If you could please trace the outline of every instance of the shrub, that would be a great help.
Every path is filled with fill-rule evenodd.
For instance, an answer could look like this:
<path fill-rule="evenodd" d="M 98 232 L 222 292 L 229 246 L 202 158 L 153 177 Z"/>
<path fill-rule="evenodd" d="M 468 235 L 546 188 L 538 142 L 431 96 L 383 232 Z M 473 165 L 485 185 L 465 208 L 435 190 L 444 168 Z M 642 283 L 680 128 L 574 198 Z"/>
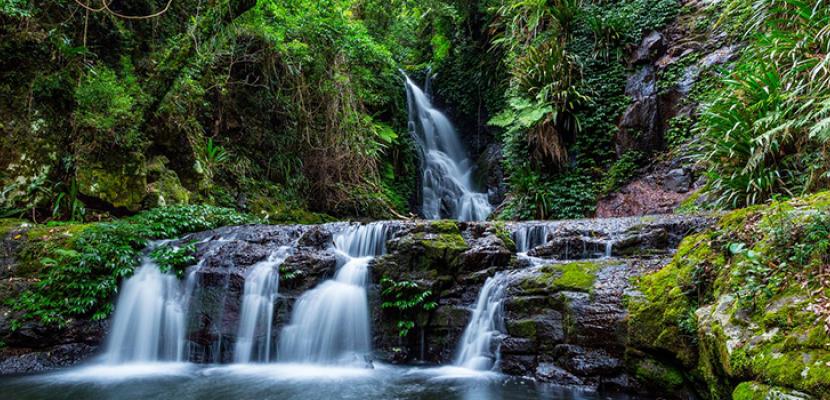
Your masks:
<path fill-rule="evenodd" d="M 14 326 L 19 326 L 20 319 L 35 319 L 49 325 L 63 326 L 75 317 L 89 317 L 95 320 L 106 319 L 112 310 L 112 297 L 116 291 L 119 280 L 129 276 L 140 263 L 141 253 L 150 240 L 171 238 L 188 233 L 212 229 L 222 226 L 255 222 L 253 218 L 230 209 L 207 206 L 174 206 L 154 209 L 125 219 L 95 224 L 82 228 L 62 246 L 48 247 L 38 262 L 43 266 L 38 275 L 38 281 L 33 288 L 22 293 L 13 303 L 14 309 L 21 312 Z M 190 247 L 179 251 L 163 247 L 152 254 L 164 267 L 181 270 L 182 265 L 193 261 L 189 257 Z"/>

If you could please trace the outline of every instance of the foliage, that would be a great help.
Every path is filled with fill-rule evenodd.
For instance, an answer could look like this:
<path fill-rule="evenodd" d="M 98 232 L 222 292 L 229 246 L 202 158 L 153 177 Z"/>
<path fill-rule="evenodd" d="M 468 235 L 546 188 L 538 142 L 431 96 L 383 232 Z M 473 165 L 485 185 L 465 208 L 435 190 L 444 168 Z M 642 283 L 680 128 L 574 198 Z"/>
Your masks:
<path fill-rule="evenodd" d="M 627 46 L 639 42 L 644 33 L 661 27 L 677 14 L 679 7 L 675 0 L 627 0 L 604 2 L 562 0 L 553 2 L 506 0 L 490 11 L 495 15 L 491 28 L 495 33 L 492 45 L 504 52 L 511 79 L 507 105 L 489 123 L 503 130 L 504 164 L 510 190 L 507 204 L 501 214 L 502 218 L 546 218 L 583 217 L 593 212 L 596 196 L 618 187 L 642 162 L 644 155 L 623 154 L 617 162 L 613 144 L 617 119 L 630 101 L 624 93 L 627 70 L 623 59 Z"/>
<path fill-rule="evenodd" d="M 437 303 L 430 299 L 432 296 L 432 291 L 428 289 L 422 289 L 420 285 L 416 282 L 404 280 L 405 281 L 396 281 L 386 276 L 381 279 L 381 295 L 382 301 L 381 308 L 385 310 L 395 311 L 398 319 L 396 325 L 400 337 L 407 336 L 410 331 L 416 326 L 416 320 L 421 313 L 431 311 L 437 307 Z"/>
<path fill-rule="evenodd" d="M 746 47 L 738 64 L 702 117 L 700 129 L 703 135 L 710 178 L 710 189 L 719 205 L 729 207 L 740 207 L 764 202 L 776 194 L 797 195 L 826 186 L 828 166 L 825 148 L 830 136 L 830 71 L 827 54 L 830 50 L 830 10 L 822 0 L 800 2 L 781 0 L 760 3 L 743 0 L 731 0 L 726 4 L 721 23 L 730 23 L 730 18 L 747 22 L 744 29 L 750 44 Z"/>
<path fill-rule="evenodd" d="M 195 263 L 196 259 L 194 256 L 196 250 L 195 241 L 180 247 L 176 247 L 164 244 L 152 250 L 148 257 L 158 264 L 160 270 L 165 273 L 174 272 L 180 278 L 184 275 L 185 269 Z"/>
<path fill-rule="evenodd" d="M 149 210 L 129 218 L 85 226 L 67 241 L 64 246 L 49 247 L 37 262 L 42 265 L 37 282 L 33 289 L 23 292 L 14 303 L 14 309 L 20 313 L 15 326 L 19 326 L 20 320 L 36 319 L 46 324 L 65 325 L 74 317 L 86 317 L 98 320 L 108 317 L 112 308 L 111 299 L 117 288 L 118 281 L 130 275 L 141 259 L 141 250 L 147 246 L 148 241 L 174 237 L 191 232 L 206 230 L 227 225 L 236 225 L 256 221 L 250 217 L 228 209 L 205 206 L 176 206 Z M 151 255 L 167 268 L 180 270 L 183 265 L 192 261 L 192 244 L 177 250 L 166 247 L 159 248 Z M 51 240 L 47 237 L 41 240 Z"/>
<path fill-rule="evenodd" d="M 609 169 L 606 175 L 601 182 L 600 196 L 609 194 L 629 181 L 640 166 L 644 157 L 642 153 L 635 151 L 629 151 L 622 155 Z"/>

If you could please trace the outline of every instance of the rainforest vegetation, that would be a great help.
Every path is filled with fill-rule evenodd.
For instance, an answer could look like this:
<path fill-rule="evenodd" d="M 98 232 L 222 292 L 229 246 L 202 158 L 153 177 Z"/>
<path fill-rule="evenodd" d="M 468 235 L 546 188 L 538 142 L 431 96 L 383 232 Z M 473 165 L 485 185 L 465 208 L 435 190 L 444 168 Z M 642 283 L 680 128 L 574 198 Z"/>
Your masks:
<path fill-rule="evenodd" d="M 422 217 L 424 154 L 413 131 L 404 76 L 411 77 L 455 126 L 474 171 L 473 182 L 492 205 L 491 224 L 478 227 L 449 221 L 417 222 L 389 256 L 377 262 L 380 310 L 395 317 L 396 350 L 437 319 L 452 320 L 450 313 L 429 319 L 460 286 L 484 282 L 464 268 L 503 256 L 512 268 L 517 266 L 514 221 L 676 214 L 709 219 L 709 227 L 685 238 L 673 256 L 638 247 L 634 259 L 667 256 L 662 268 L 639 267 L 625 294 L 625 358 L 637 378 L 669 390 L 686 384 L 704 399 L 830 398 L 830 257 L 830 2 L 823 0 L 0 0 L 0 234 L 3 238 L 0 293 L 0 376 L 6 340 L 18 332 L 48 332 L 110 317 L 118 287 L 146 258 L 179 278 L 195 263 L 196 241 L 177 247 L 154 242 L 236 224 L 319 224 L 336 221 L 412 220 Z M 527 283 L 528 303 L 566 290 L 594 300 L 598 275 L 612 264 L 582 261 L 543 267 L 544 277 Z M 529 341 L 544 337 L 537 314 L 512 325 Z M 301 281 L 311 275 L 300 267 L 283 271 L 282 279 Z M 492 239 L 483 256 L 472 250 L 471 237 Z M 649 237 L 640 231 L 636 240 L 669 242 L 666 230 Z M 577 241 L 600 238 L 604 232 L 585 229 Z"/>
<path fill-rule="evenodd" d="M 638 169 L 666 157 L 691 156 L 706 172 L 704 207 L 738 207 L 819 190 L 827 186 L 826 144 L 830 137 L 829 9 L 822 0 L 725 0 L 704 5 L 674 0 L 567 0 L 387 1 L 363 0 L 295 1 L 214 0 L 70 1 L 4 0 L 0 9 L 0 115 L 3 214 L 37 221 L 88 220 L 133 214 L 141 210 L 170 204 L 207 204 L 235 208 L 275 222 L 318 222 L 338 218 L 388 218 L 418 214 L 418 153 L 409 134 L 401 70 L 419 79 L 432 72 L 436 99 L 447 110 L 480 165 L 480 185 L 493 187 L 492 170 L 499 168 L 503 194 L 491 197 L 498 209 L 492 218 L 520 219 L 592 216 L 598 199 L 613 192 L 634 178 Z M 638 69 L 632 54 L 646 35 L 686 16 L 682 39 L 740 47 L 732 62 L 703 70 L 681 101 L 692 109 L 681 116 L 663 115 L 659 137 L 627 128 L 619 119 L 634 100 L 626 89 L 626 79 Z M 672 64 L 658 72 L 660 93 L 673 90 L 701 54 L 674 54 Z M 488 146 L 494 146 L 496 156 L 483 161 Z"/>

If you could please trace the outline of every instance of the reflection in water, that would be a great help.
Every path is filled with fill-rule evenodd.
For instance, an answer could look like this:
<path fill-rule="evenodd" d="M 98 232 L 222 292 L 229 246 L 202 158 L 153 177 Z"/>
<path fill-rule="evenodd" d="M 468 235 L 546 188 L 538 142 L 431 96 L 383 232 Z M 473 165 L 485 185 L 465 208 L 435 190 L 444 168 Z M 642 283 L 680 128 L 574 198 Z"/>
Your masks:
<path fill-rule="evenodd" d="M 243 399 L 271 400 L 386 399 L 437 400 L 523 400 L 540 399 L 563 400 L 624 400 L 628 397 L 603 395 L 566 388 L 539 385 L 532 382 L 505 378 L 492 372 L 462 372 L 456 367 L 432 368 L 402 368 L 376 364 L 376 369 L 336 367 L 325 367 L 291 364 L 257 364 L 204 367 L 188 364 L 165 363 L 104 368 L 97 366 L 75 368 L 59 372 L 29 376 L 0 378 L 0 399 L 33 400 L 137 400 L 141 399 L 208 400 Z"/>

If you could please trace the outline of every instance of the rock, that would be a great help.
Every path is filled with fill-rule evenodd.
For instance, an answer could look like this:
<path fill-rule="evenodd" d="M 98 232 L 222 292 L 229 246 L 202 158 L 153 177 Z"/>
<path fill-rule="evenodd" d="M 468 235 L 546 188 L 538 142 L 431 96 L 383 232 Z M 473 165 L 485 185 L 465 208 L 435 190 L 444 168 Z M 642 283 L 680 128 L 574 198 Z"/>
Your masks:
<path fill-rule="evenodd" d="M 17 354 L 8 354 L 0 351 L 0 375 L 9 374 L 21 374 L 39 372 L 51 369 L 68 367 L 76 364 L 88 358 L 96 352 L 97 347 L 82 343 L 72 343 L 55 346 L 43 351 L 25 352 Z"/>
<path fill-rule="evenodd" d="M 563 344 L 556 347 L 555 354 L 558 364 L 568 371 L 578 376 L 591 376 L 618 373 L 623 365 L 621 360 L 612 356 L 602 349 L 587 349 L 573 345 Z"/>
<path fill-rule="evenodd" d="M 298 240 L 297 245 L 301 247 L 309 247 L 317 249 L 324 249 L 333 246 L 333 236 L 331 232 L 318 227 L 314 227 L 303 233 Z"/>
<path fill-rule="evenodd" d="M 663 186 L 666 190 L 678 193 L 684 193 L 688 192 L 691 186 L 691 176 L 685 169 L 677 168 L 669 171 L 665 176 L 663 180 Z"/>
<path fill-rule="evenodd" d="M 644 37 L 639 47 L 634 52 L 629 63 L 634 64 L 645 62 L 656 59 L 664 50 L 663 35 L 657 31 L 653 31 Z"/>
<path fill-rule="evenodd" d="M 743 382 L 736 387 L 732 394 L 732 399 L 737 400 L 812 400 L 813 397 L 801 392 L 779 387 L 771 386 L 755 382 Z"/>
<path fill-rule="evenodd" d="M 123 155 L 107 164 L 100 162 L 90 162 L 83 159 L 77 160 L 75 177 L 80 195 L 102 202 L 112 208 L 123 209 L 130 211 L 138 211 L 141 206 L 147 192 L 147 175 L 144 154 L 135 152 Z"/>
<path fill-rule="evenodd" d="M 552 363 L 539 363 L 535 372 L 535 377 L 541 381 L 561 385 L 584 385 L 584 382 L 579 378 Z"/>

